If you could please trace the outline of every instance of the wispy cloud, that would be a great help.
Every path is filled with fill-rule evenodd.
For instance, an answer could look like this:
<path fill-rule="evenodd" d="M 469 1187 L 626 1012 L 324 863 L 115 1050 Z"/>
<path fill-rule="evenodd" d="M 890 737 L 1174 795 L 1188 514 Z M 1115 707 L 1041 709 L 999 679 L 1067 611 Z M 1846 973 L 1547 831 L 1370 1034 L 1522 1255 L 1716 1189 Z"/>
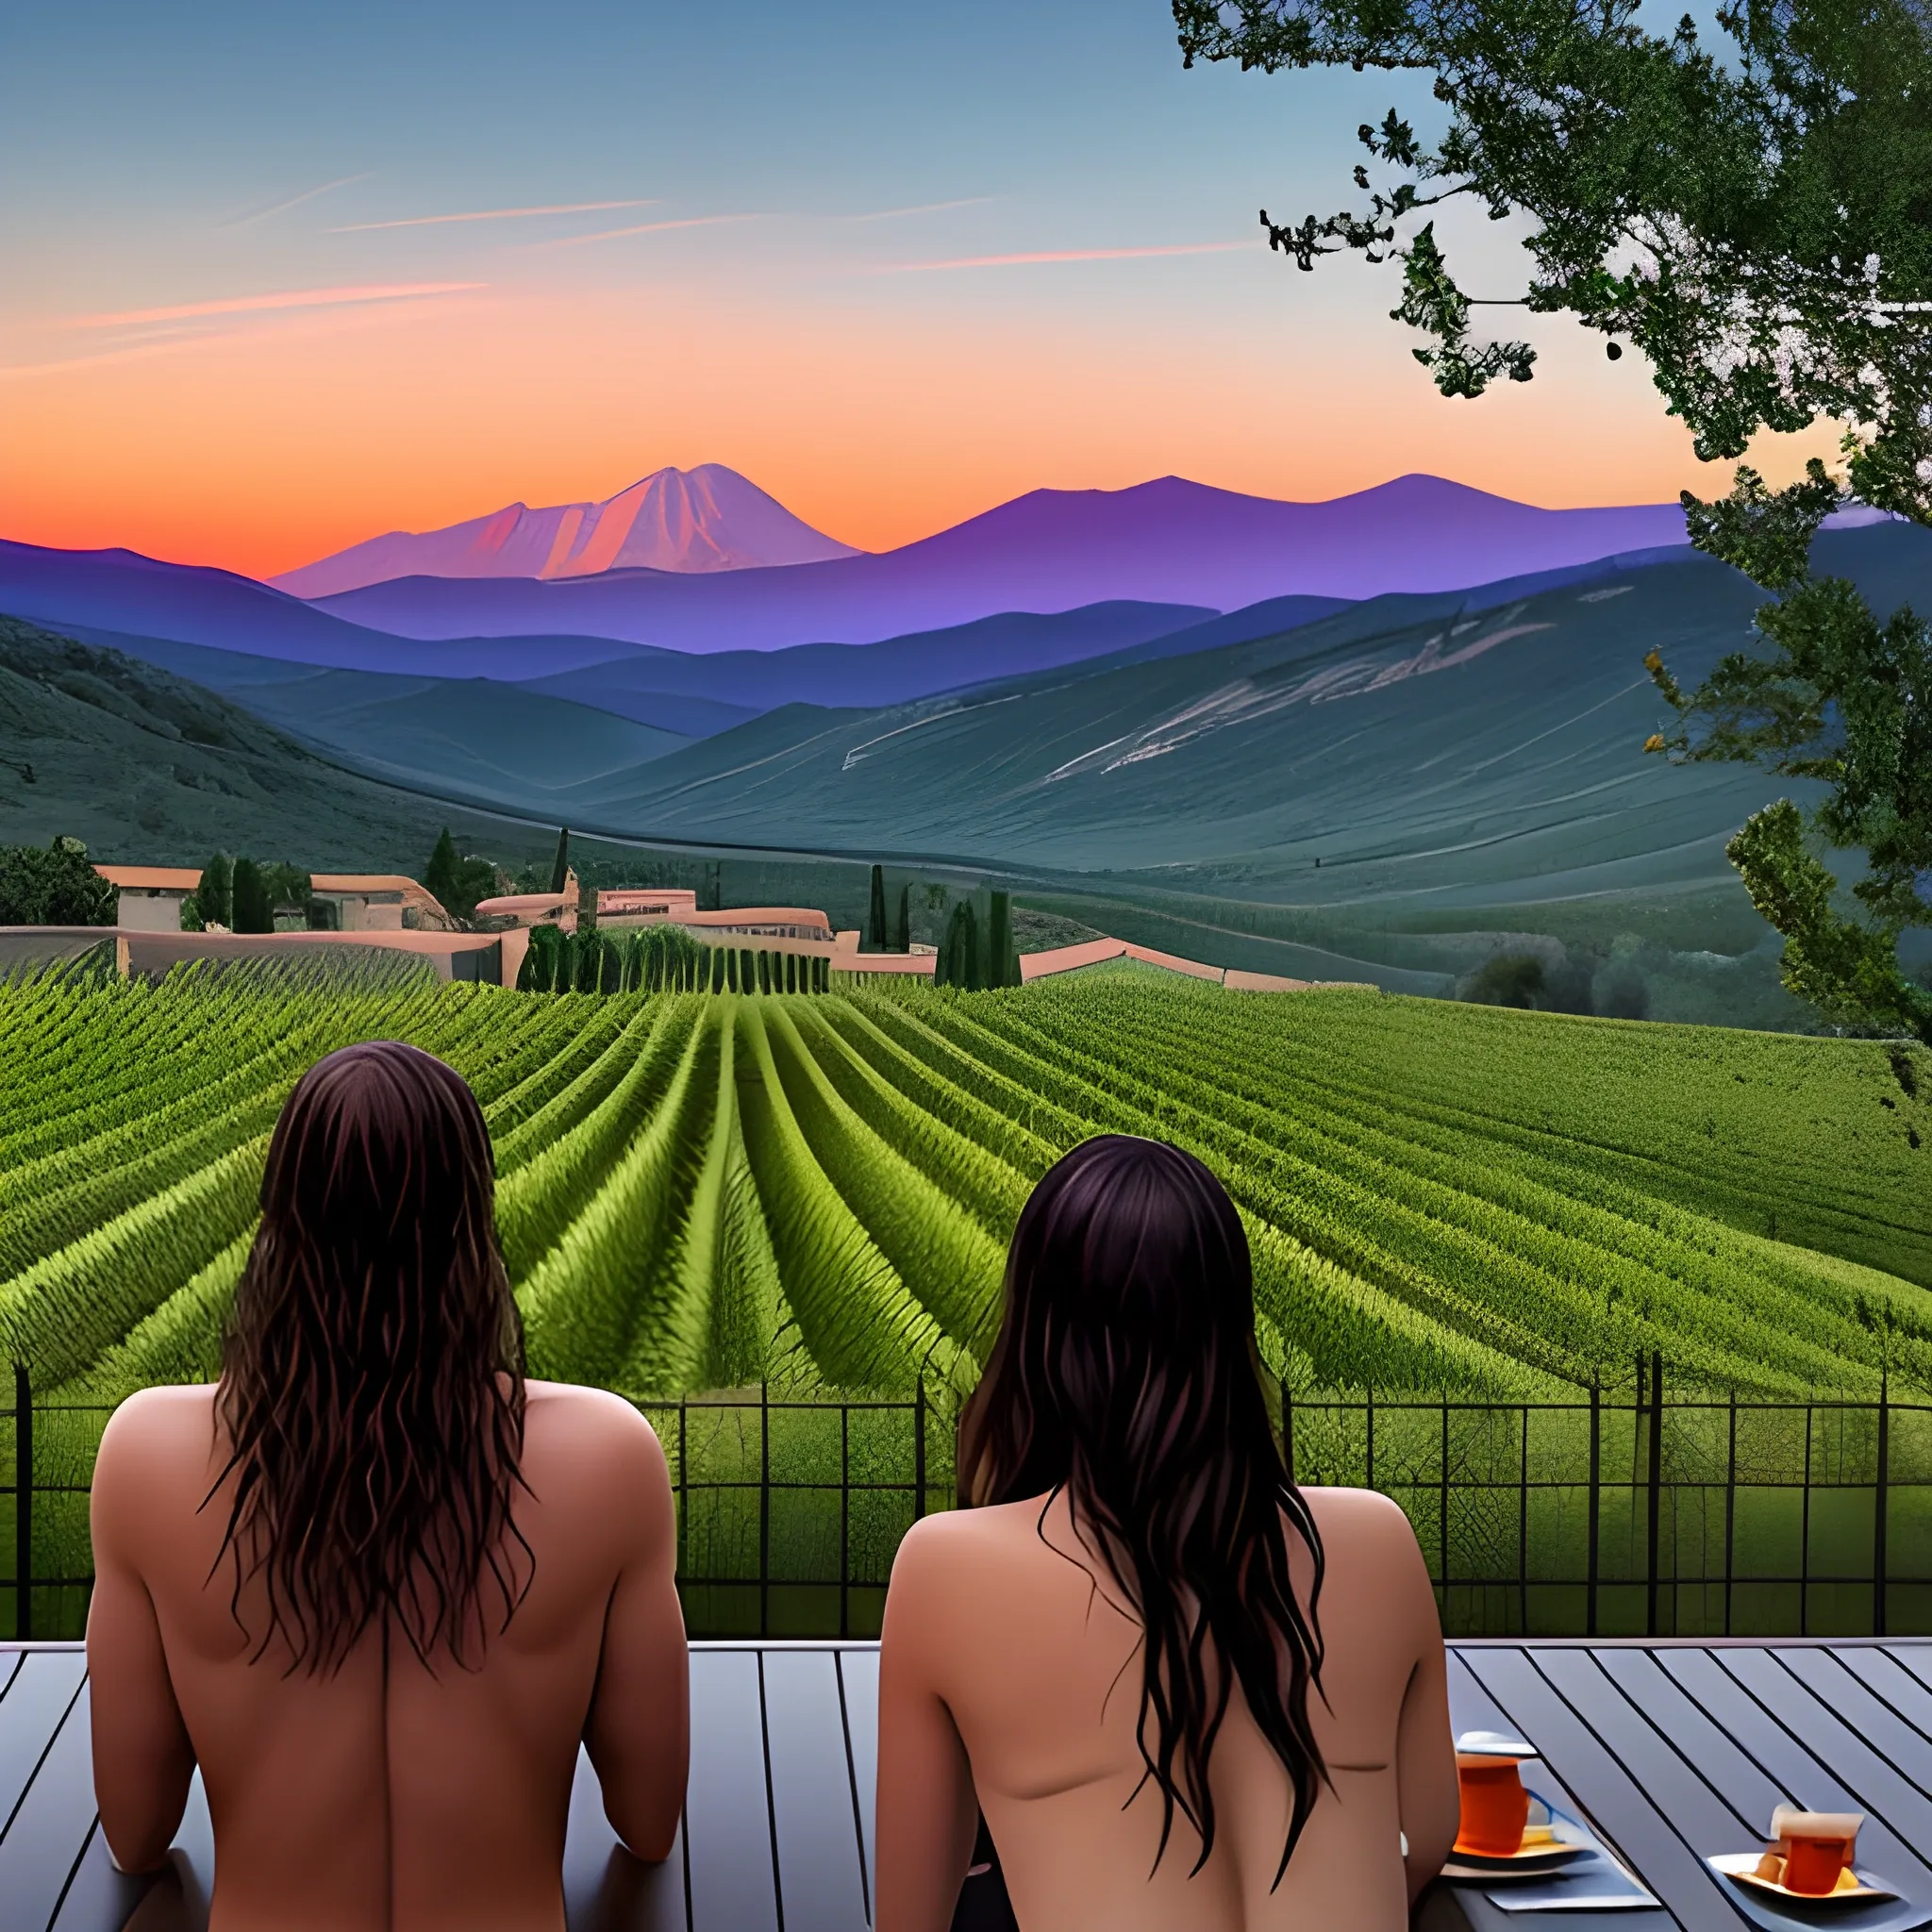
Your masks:
<path fill-rule="evenodd" d="M 966 207 L 988 204 L 998 198 L 991 194 L 961 198 L 859 213 L 839 217 L 842 221 L 860 223 L 944 211 Z"/>
<path fill-rule="evenodd" d="M 708 225 L 746 222 L 766 218 L 758 213 L 738 213 L 678 219 L 638 225 L 560 238 L 531 245 L 545 248 L 573 246 L 638 235 Z"/>
<path fill-rule="evenodd" d="M 1263 245 L 1256 241 L 1222 242 L 1099 249 L 1035 251 L 884 265 L 874 273 L 914 273 L 1024 265 L 1134 259 L 1246 250 Z"/>
<path fill-rule="evenodd" d="M 100 328 L 272 310 L 309 308 L 348 304 L 385 302 L 470 291 L 488 286 L 478 281 L 365 285 L 266 293 L 69 318 L 71 327 Z"/>
<path fill-rule="evenodd" d="M 332 180 L 248 211 L 217 225 L 223 230 L 248 226 L 344 186 L 370 178 L 373 171 L 359 173 Z"/>
<path fill-rule="evenodd" d="M 439 225 L 554 216 L 658 205 L 653 198 L 591 201 L 575 204 L 537 206 L 447 213 L 341 225 L 329 228 L 326 232 L 340 234 Z"/>

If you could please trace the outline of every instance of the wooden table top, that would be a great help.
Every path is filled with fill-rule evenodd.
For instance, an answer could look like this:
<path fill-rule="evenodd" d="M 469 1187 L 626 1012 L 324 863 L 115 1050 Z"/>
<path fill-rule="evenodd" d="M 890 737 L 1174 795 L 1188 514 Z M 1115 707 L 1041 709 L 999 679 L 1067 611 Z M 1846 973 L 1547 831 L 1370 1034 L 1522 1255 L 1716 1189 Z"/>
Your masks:
<path fill-rule="evenodd" d="M 1865 1813 L 1858 1859 L 1898 1890 L 1918 1914 L 1889 1908 L 1885 1926 L 1932 1922 L 1932 1639 L 1883 1642 L 1486 1642 L 1451 1645 L 1451 1709 L 1456 1728 L 1514 1732 L 1538 1748 L 1524 1779 L 1584 1820 L 1658 1899 L 1657 1909 L 1560 1913 L 1563 1932 L 1732 1931 L 1749 1923 L 1733 1888 L 1705 1866 L 1707 1854 L 1759 1847 L 1775 1804 Z M 616 1847 L 588 1760 L 579 1757 L 563 1881 L 572 1932 L 859 1932 L 870 1923 L 878 1654 L 874 1643 L 697 1643 L 691 1646 L 691 1760 L 685 1818 L 675 1853 L 660 1868 L 642 1868 Z M 77 1645 L 0 1646 L 0 1924 L 8 1932 L 120 1932 L 141 1907 L 137 1932 L 193 1932 L 205 1924 L 214 1849 L 198 1777 L 169 1874 L 159 1882 L 117 1874 L 98 1831 L 92 1797 L 84 1658 Z M 1422 1924 L 1492 1932 L 1550 1923 L 1553 1914 L 1502 1912 L 1477 1888 L 1457 1886 L 1431 1895 Z M 1863 1925 L 1870 1911 L 1822 1919 L 1815 1909 L 1807 1922 Z"/>

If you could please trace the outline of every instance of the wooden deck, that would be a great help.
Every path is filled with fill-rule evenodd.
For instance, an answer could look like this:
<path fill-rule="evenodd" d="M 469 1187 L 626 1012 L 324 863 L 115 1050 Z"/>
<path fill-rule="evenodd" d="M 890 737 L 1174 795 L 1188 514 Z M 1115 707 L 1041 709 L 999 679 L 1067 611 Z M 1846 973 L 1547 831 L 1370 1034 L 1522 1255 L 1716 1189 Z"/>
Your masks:
<path fill-rule="evenodd" d="M 1519 1734 L 1540 1749 L 1525 1781 L 1587 1824 L 1657 1901 L 1648 1907 L 1562 1912 L 1563 1932 L 1648 1932 L 1674 1924 L 1694 1932 L 1733 1932 L 1743 1924 L 1837 1924 L 1857 1932 L 1898 1932 L 1932 1923 L 1932 1640 L 1887 1642 L 1474 1643 L 1452 1646 L 1452 1711 L 1456 1727 Z M 692 1754 L 685 1821 L 675 1855 L 662 1868 L 643 1869 L 616 1849 L 588 1762 L 580 1761 L 563 1880 L 572 1932 L 859 1932 L 869 1923 L 877 1663 L 874 1644 L 693 1644 Z M 76 1646 L 0 1647 L 0 1926 L 10 1932 L 185 1932 L 205 1924 L 213 1845 L 198 1783 L 170 1875 L 157 1884 L 115 1873 L 96 1827 L 92 1793 L 84 1660 Z M 1858 1860 L 1903 1893 L 1904 1903 L 1769 1919 L 1745 1911 L 1735 1888 L 1707 1871 L 1705 1855 L 1755 1846 L 1778 1801 L 1866 1813 Z M 1477 1886 L 1454 1886 L 1425 1900 L 1422 1924 L 1490 1932 L 1548 1920 L 1549 1913 L 1499 1910 Z"/>

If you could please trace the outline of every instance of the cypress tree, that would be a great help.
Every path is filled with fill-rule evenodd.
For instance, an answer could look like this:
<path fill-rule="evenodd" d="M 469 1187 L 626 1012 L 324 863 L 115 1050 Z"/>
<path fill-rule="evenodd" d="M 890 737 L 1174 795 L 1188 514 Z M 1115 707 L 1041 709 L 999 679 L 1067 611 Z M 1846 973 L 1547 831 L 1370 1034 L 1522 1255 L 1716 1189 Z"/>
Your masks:
<path fill-rule="evenodd" d="M 971 901 L 962 899 L 953 908 L 937 963 L 936 983 L 975 991 L 982 985 L 978 924 Z"/>
<path fill-rule="evenodd" d="M 866 943 L 869 950 L 882 952 L 889 948 L 889 941 L 883 866 L 875 862 L 871 868 L 870 899 L 866 936 Z"/>
<path fill-rule="evenodd" d="M 550 890 L 556 893 L 561 893 L 565 888 L 569 867 L 569 829 L 565 826 L 560 828 L 553 867 Z"/>
<path fill-rule="evenodd" d="M 1009 892 L 995 890 L 991 895 L 988 938 L 986 985 L 997 987 L 1020 985 L 1021 980 L 1017 944 L 1012 932 Z"/>
<path fill-rule="evenodd" d="M 204 925 L 219 924 L 232 928 L 232 867 L 227 856 L 218 852 L 211 857 L 203 870 L 195 895 Z"/>
<path fill-rule="evenodd" d="M 447 909 L 454 910 L 460 892 L 461 859 L 446 824 L 441 832 L 424 872 L 423 882 L 425 889 Z"/>
<path fill-rule="evenodd" d="M 909 882 L 902 886 L 898 900 L 896 940 L 895 950 L 905 954 L 910 951 L 910 886 Z"/>
<path fill-rule="evenodd" d="M 231 930 L 240 933 L 262 934 L 274 931 L 274 908 L 266 879 L 260 867 L 249 858 L 240 857 L 233 863 L 230 886 Z"/>

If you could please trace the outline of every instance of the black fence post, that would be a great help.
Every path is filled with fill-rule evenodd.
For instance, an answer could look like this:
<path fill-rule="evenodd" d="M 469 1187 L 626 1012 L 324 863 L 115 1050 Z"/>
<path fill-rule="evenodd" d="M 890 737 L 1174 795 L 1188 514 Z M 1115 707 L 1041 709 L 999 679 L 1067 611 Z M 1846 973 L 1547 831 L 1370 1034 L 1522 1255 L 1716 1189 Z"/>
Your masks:
<path fill-rule="evenodd" d="M 1589 1484 L 1587 1503 L 1587 1580 L 1586 1636 L 1593 1638 L 1598 1634 L 1598 1600 L 1600 1548 L 1601 1423 L 1601 1390 L 1599 1377 L 1593 1374 L 1591 1388 L 1589 1461 Z"/>
<path fill-rule="evenodd" d="M 14 1371 L 15 1450 L 16 1637 L 23 1641 L 32 1638 L 33 1494 L 34 1486 L 33 1417 L 29 1372 L 25 1364 L 16 1363 Z"/>
<path fill-rule="evenodd" d="M 922 1374 L 916 1383 L 914 1408 L 915 1438 L 914 1450 L 914 1486 L 913 1515 L 916 1522 L 925 1514 L 926 1489 L 926 1446 L 925 1442 L 926 1401 Z"/>
<path fill-rule="evenodd" d="M 1528 1537 L 1528 1514 L 1530 1405 L 1523 1405 L 1519 1499 L 1519 1619 L 1521 1634 L 1527 1636 L 1529 1621 Z"/>
<path fill-rule="evenodd" d="M 1737 1472 L 1737 1438 L 1738 1409 L 1737 1391 L 1734 1384 L 1729 1394 L 1727 1472 L 1725 1494 L 1724 1597 L 1724 1634 L 1727 1637 L 1732 1634 Z"/>
<path fill-rule="evenodd" d="M 1374 1486 L 1374 1392 L 1372 1387 L 1365 1391 L 1366 1431 L 1365 1475 L 1364 1487 L 1373 1490 Z"/>
<path fill-rule="evenodd" d="M 1814 1407 L 1807 1402 L 1805 1412 L 1806 1437 L 1801 1514 L 1801 1557 L 1800 1568 L 1801 1636 L 1808 1637 L 1809 1543 L 1814 1422 Z"/>
<path fill-rule="evenodd" d="M 1449 1401 L 1445 1392 L 1441 1400 L 1440 1443 L 1439 1569 L 1441 1585 L 1443 1592 L 1443 1607 L 1447 1610 L 1450 1575 L 1449 1543 Z"/>
<path fill-rule="evenodd" d="M 840 1407 L 841 1419 L 841 1481 L 840 1495 L 841 1565 L 840 1587 L 840 1634 L 841 1639 L 849 1636 L 850 1541 L 849 1530 L 850 1478 L 849 1440 L 850 1403 L 841 1403 Z"/>
<path fill-rule="evenodd" d="M 1887 1636 L 1890 1418 L 1889 1413 L 1889 1371 L 1882 1371 L 1877 1424 L 1877 1458 L 1874 1504 L 1874 1636 Z"/>
<path fill-rule="evenodd" d="M 689 1523 L 690 1492 L 688 1475 L 688 1401 L 680 1396 L 677 1418 L 677 1443 L 678 1475 L 677 1481 L 676 1569 L 680 1580 L 687 1575 L 689 1564 Z"/>
<path fill-rule="evenodd" d="M 1286 1474 L 1290 1483 L 1296 1481 L 1295 1471 L 1293 1397 L 1285 1375 L 1279 1381 L 1282 1419 L 1283 1456 Z"/>
<path fill-rule="evenodd" d="M 1661 1490 L 1661 1443 L 1663 1422 L 1663 1371 L 1660 1350 L 1653 1353 L 1650 1376 L 1650 1419 L 1647 1476 L 1648 1501 L 1646 1533 L 1647 1577 L 1646 1597 L 1646 1635 L 1654 1637 L 1658 1634 L 1659 1553 Z"/>
<path fill-rule="evenodd" d="M 761 1476 L 759 1495 L 759 1551 L 758 1573 L 760 1637 L 769 1636 L 771 1464 L 769 1382 L 761 1379 L 760 1388 Z"/>

